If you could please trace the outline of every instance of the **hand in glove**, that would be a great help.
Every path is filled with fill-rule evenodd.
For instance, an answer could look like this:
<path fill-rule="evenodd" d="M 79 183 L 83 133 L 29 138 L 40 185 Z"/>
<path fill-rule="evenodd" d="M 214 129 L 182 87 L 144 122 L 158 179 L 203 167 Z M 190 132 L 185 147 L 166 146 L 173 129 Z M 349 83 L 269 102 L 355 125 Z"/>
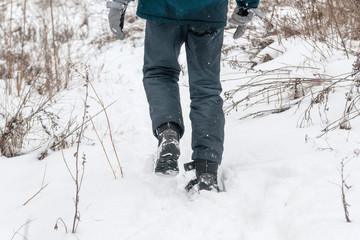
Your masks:
<path fill-rule="evenodd" d="M 127 4 L 131 1 L 135 1 L 133 0 L 115 0 L 111 2 L 107 2 L 107 8 L 110 8 L 109 14 L 108 16 L 110 28 L 113 33 L 118 39 L 123 40 L 125 37 L 125 35 L 122 30 L 123 30 L 124 24 L 124 18 L 127 6 Z"/>
<path fill-rule="evenodd" d="M 236 7 L 229 21 L 231 23 L 238 26 L 233 36 L 234 39 L 237 39 L 241 37 L 244 33 L 246 29 L 246 25 L 251 21 L 254 15 L 257 16 L 262 19 L 263 15 L 261 11 L 257 9 L 250 9 L 240 8 Z"/>

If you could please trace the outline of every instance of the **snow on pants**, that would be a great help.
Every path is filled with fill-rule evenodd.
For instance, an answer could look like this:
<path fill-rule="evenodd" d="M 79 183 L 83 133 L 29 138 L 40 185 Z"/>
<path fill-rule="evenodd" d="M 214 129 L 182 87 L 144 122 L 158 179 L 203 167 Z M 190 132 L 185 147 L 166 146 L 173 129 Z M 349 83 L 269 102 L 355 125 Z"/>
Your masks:
<path fill-rule="evenodd" d="M 173 122 L 178 124 L 182 135 L 184 131 L 184 126 L 180 101 L 179 88 L 178 84 L 180 69 L 178 58 L 181 46 L 185 43 L 189 76 L 190 96 L 191 100 L 190 111 L 190 118 L 192 126 L 192 160 L 203 159 L 221 163 L 223 150 L 224 134 L 224 124 L 223 101 L 220 95 L 222 90 L 220 82 L 220 65 L 221 51 L 223 40 L 223 28 L 216 28 L 200 26 L 167 24 L 148 20 L 146 24 L 145 49 L 143 73 L 144 75 L 143 82 L 149 105 L 153 131 L 156 137 L 156 129 L 161 125 L 168 122 Z"/>

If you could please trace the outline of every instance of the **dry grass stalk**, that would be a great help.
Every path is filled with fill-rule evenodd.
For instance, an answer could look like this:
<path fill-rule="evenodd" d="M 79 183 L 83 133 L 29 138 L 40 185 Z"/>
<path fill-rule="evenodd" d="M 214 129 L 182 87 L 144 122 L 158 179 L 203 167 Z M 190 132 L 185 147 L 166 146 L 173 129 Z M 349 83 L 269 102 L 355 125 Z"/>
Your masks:
<path fill-rule="evenodd" d="M 98 139 L 101 144 L 103 151 L 106 157 L 108 163 L 110 167 L 114 177 L 115 180 L 116 178 L 116 174 L 109 159 L 108 155 L 103 142 L 99 135 L 94 123 L 92 119 L 92 117 L 90 117 L 91 122 L 96 134 Z"/>
<path fill-rule="evenodd" d="M 334 20 L 337 33 L 338 33 L 341 40 L 342 45 L 346 54 L 348 59 L 349 59 L 349 55 L 345 44 L 344 39 L 340 30 L 338 22 L 334 13 L 333 6 L 333 0 L 331 0 L 331 3 L 330 0 L 327 0 L 328 5 L 330 10 L 332 19 Z"/>
<path fill-rule="evenodd" d="M 10 10 L 9 35 L 9 43 L 8 41 L 9 46 L 8 51 L 8 80 L 6 83 L 6 92 L 10 94 L 11 94 L 11 81 L 10 83 L 12 76 L 12 23 L 13 5 L 13 0 L 11 0 L 10 5 Z"/>
<path fill-rule="evenodd" d="M 31 219 L 33 220 L 29 220 L 18 228 L 14 233 L 11 239 L 12 240 L 17 236 L 15 235 L 19 235 L 25 239 L 27 239 L 27 238 L 26 234 L 21 234 L 19 233 L 21 229 L 25 227 L 25 228 L 32 222 L 36 220 L 37 219 Z"/>
<path fill-rule="evenodd" d="M 46 174 L 47 167 L 46 165 L 42 180 L 41 186 L 39 190 L 30 198 L 22 205 L 25 206 L 27 204 L 39 194 L 40 194 L 42 190 L 46 188 L 48 185 L 49 184 L 44 185 L 44 182 Z"/>
<path fill-rule="evenodd" d="M 95 94 L 98 101 L 98 102 L 101 106 L 104 111 L 104 112 L 106 119 L 109 131 L 109 134 L 112 145 L 117 161 L 120 171 L 122 179 L 124 176 L 121 164 L 117 153 L 113 138 L 112 133 L 110 121 L 104 104 L 91 82 L 89 82 L 90 85 Z"/>
<path fill-rule="evenodd" d="M 24 56 L 24 47 L 25 43 L 26 27 L 26 14 L 27 4 L 27 0 L 24 0 L 24 4 L 23 21 L 23 26 L 21 44 L 21 51 L 20 68 L 20 75 L 21 76 L 17 77 L 17 83 L 16 85 L 18 96 L 20 96 L 21 87 L 23 80 L 23 74 Z"/>
<path fill-rule="evenodd" d="M 54 77 L 53 79 L 52 60 L 52 56 L 51 51 L 49 47 L 49 44 L 47 34 L 47 27 L 44 18 L 44 36 L 42 45 L 43 45 L 44 56 L 44 60 L 46 76 L 46 80 L 44 85 L 45 91 L 50 97 L 53 96 L 53 83 Z"/>
<path fill-rule="evenodd" d="M 54 60 L 55 74 L 55 79 L 57 90 L 58 91 L 60 91 L 61 83 L 60 79 L 59 78 L 58 72 L 57 59 L 57 53 L 55 41 L 55 31 L 54 22 L 53 5 L 53 0 L 50 0 L 50 7 L 51 15 L 52 33 L 52 38 L 53 56 Z"/>

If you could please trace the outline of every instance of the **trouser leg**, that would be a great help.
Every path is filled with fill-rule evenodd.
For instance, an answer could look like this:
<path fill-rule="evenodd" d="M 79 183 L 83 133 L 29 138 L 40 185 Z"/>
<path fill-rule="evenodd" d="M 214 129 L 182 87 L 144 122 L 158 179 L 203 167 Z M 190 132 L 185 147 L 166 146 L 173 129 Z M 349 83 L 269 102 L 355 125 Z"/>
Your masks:
<path fill-rule="evenodd" d="M 222 159 L 224 136 L 224 124 L 223 101 L 220 95 L 222 90 L 220 80 L 220 67 L 221 49 L 223 41 L 223 29 L 216 29 L 190 26 L 186 41 L 186 48 L 189 76 L 191 104 L 190 118 L 192 125 L 192 146 L 193 152 L 192 159 L 206 159 L 220 164 Z"/>
<path fill-rule="evenodd" d="M 158 22 L 147 21 L 146 26 L 144 63 L 143 72 L 144 75 L 143 82 L 149 106 L 152 123 L 152 127 L 155 137 L 156 135 L 156 129 L 165 123 L 170 122 L 176 123 L 180 129 L 180 135 L 182 135 L 184 131 L 184 127 L 181 107 L 180 103 L 179 88 L 178 84 L 180 69 L 178 58 L 181 46 L 184 42 L 185 38 L 185 34 L 184 27 L 179 25 L 158 23 Z"/>

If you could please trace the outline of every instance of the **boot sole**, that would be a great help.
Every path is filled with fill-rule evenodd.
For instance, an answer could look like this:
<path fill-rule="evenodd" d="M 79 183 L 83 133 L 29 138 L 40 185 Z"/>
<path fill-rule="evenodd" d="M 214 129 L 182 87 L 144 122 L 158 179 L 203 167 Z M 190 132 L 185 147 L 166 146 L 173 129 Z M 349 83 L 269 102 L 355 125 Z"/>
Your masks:
<path fill-rule="evenodd" d="M 179 173 L 178 162 L 177 164 L 177 159 L 171 159 L 167 160 L 163 159 L 160 159 L 157 164 L 155 168 L 155 174 L 158 175 L 162 175 L 175 176 Z"/>

